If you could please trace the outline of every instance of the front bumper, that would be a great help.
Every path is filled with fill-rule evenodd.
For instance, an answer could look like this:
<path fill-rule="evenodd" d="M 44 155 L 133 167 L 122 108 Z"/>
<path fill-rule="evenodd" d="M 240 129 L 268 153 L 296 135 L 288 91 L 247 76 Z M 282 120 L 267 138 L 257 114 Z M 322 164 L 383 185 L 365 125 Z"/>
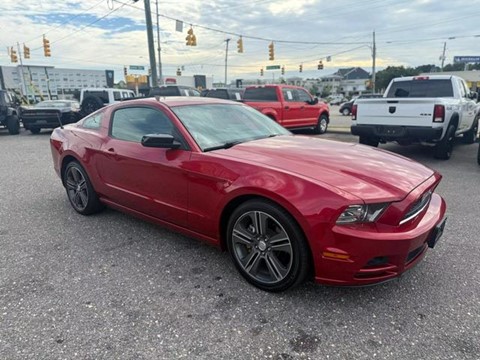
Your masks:
<path fill-rule="evenodd" d="M 64 125 L 76 122 L 78 118 L 77 114 L 73 112 L 67 112 L 60 115 L 52 114 L 38 114 L 33 116 L 25 114 L 22 117 L 22 121 L 26 129 L 34 129 L 55 128 Z"/>
<path fill-rule="evenodd" d="M 438 127 L 434 128 L 430 127 L 401 126 L 387 125 L 351 125 L 351 133 L 354 135 L 380 139 L 387 141 L 393 141 L 405 139 L 409 139 L 420 142 L 425 141 L 433 141 L 438 140 L 441 138 L 443 131 L 443 127 Z"/>
<path fill-rule="evenodd" d="M 356 286 L 367 285 L 386 281 L 399 276 L 419 263 L 425 255 L 429 245 L 434 245 L 434 240 L 437 240 L 443 231 L 445 221 L 446 203 L 439 195 L 434 193 L 427 209 L 422 218 L 412 224 L 406 224 L 395 227 L 395 231 L 387 232 L 376 231 L 371 228 L 366 229 L 361 226 L 344 226 L 334 225 L 327 237 L 327 244 L 322 250 L 322 254 L 316 257 L 315 276 L 316 282 L 329 285 L 341 285 Z M 338 254 L 337 258 L 333 258 L 330 254 Z"/>

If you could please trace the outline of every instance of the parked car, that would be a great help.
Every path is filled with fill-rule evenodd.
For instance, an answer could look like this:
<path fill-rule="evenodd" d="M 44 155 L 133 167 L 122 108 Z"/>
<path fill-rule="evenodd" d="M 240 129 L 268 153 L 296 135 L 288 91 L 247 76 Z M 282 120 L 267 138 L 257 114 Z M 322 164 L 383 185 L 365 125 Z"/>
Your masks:
<path fill-rule="evenodd" d="M 32 133 L 37 134 L 43 129 L 52 129 L 59 126 L 75 122 L 80 119 L 80 105 L 77 101 L 69 100 L 46 100 L 48 101 L 43 101 L 36 104 L 32 107 L 26 107 L 22 108 L 22 120 L 24 128 L 31 131 Z"/>
<path fill-rule="evenodd" d="M 469 91 L 466 82 L 460 77 L 449 75 L 431 75 L 429 76 L 401 77 L 392 79 L 386 91 L 386 97 L 381 99 L 367 99 L 357 100 L 353 106 L 351 131 L 353 135 L 359 136 L 359 143 L 375 146 L 379 144 L 394 141 L 402 145 L 409 145 L 415 143 L 427 143 L 435 146 L 434 156 L 439 159 L 448 160 L 452 154 L 455 136 L 461 136 L 464 143 L 471 144 L 476 141 L 479 121 L 476 102 L 477 94 Z"/>
<path fill-rule="evenodd" d="M 429 247 L 433 247 L 441 235 L 445 224 L 445 201 L 434 191 L 442 178 L 439 173 L 409 159 L 367 146 L 293 135 L 287 130 L 261 113 L 241 103 L 204 97 L 171 97 L 158 100 L 154 98 L 134 100 L 106 107 L 74 124 L 55 129 L 50 138 L 54 168 L 61 179 L 73 209 L 84 216 L 99 212 L 106 205 L 203 240 L 229 252 L 237 269 L 246 280 L 263 290 L 282 291 L 292 287 L 311 277 L 320 283 L 335 285 L 367 285 L 397 277 L 420 262 Z"/>
<path fill-rule="evenodd" d="M 208 89 L 203 92 L 203 90 L 201 96 L 232 100 L 236 101 L 240 101 L 243 99 L 243 95 L 245 91 L 245 89 L 239 88 L 217 88 L 213 89 Z"/>
<path fill-rule="evenodd" d="M 329 122 L 329 106 L 325 103 L 319 102 L 318 98 L 314 98 L 306 89 L 297 86 L 281 85 L 267 85 L 263 86 L 250 86 L 246 88 L 243 102 L 249 105 L 277 122 L 286 128 L 292 129 L 307 128 L 313 128 L 316 133 L 321 134 L 326 133 Z"/>
<path fill-rule="evenodd" d="M 0 126 L 7 128 L 10 135 L 15 135 L 19 134 L 20 128 L 20 122 L 19 118 L 20 112 L 20 102 L 13 92 L 5 90 L 0 90 Z"/>
<path fill-rule="evenodd" d="M 329 104 L 332 105 L 338 105 L 342 104 L 345 100 L 345 97 L 341 94 L 333 94 L 328 97 Z"/>
<path fill-rule="evenodd" d="M 131 99 L 135 97 L 135 93 L 131 90 L 125 89 L 103 88 L 85 88 L 81 90 L 79 100 L 80 104 L 80 111 L 81 117 L 86 116 L 107 105 L 116 103 L 124 100 Z"/>
<path fill-rule="evenodd" d="M 169 96 L 200 96 L 200 92 L 196 89 L 192 87 L 180 85 L 161 85 L 163 86 L 156 87 L 152 87 L 148 95 L 149 97 L 156 96 L 160 96 L 164 97 Z"/>

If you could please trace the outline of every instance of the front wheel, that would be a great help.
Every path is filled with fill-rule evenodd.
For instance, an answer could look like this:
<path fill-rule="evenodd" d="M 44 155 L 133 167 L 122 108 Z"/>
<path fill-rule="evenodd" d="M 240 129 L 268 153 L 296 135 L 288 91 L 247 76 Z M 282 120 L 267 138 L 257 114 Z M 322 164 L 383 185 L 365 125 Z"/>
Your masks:
<path fill-rule="evenodd" d="M 314 129 L 316 134 L 323 134 L 327 131 L 328 125 L 328 117 L 324 114 L 322 114 L 319 118 L 317 124 Z"/>
<path fill-rule="evenodd" d="M 7 128 L 10 135 L 18 135 L 20 130 L 20 125 L 18 117 L 15 115 L 11 115 L 7 120 Z"/>
<path fill-rule="evenodd" d="M 443 139 L 436 145 L 434 157 L 438 159 L 445 160 L 451 159 L 450 158 L 453 151 L 453 147 L 455 138 L 455 126 L 451 125 L 450 125 L 447 130 L 445 135 Z"/>
<path fill-rule="evenodd" d="M 475 142 L 477 138 L 478 129 L 479 119 L 480 118 L 476 117 L 471 127 L 468 131 L 464 133 L 463 138 L 463 142 L 466 144 L 471 144 Z"/>
<path fill-rule="evenodd" d="M 78 162 L 72 161 L 67 166 L 64 172 L 63 178 L 63 182 L 65 186 L 68 198 L 74 210 L 83 215 L 88 215 L 96 213 L 102 210 L 104 206 L 100 201 L 92 185 L 86 172 Z"/>
<path fill-rule="evenodd" d="M 367 137 L 363 136 L 360 136 L 359 141 L 360 144 L 366 145 L 374 147 L 378 147 L 379 143 L 379 140 L 375 138 Z"/>
<path fill-rule="evenodd" d="M 293 287 L 303 282 L 308 272 L 310 261 L 309 250 L 305 239 L 298 225 L 286 211 L 277 205 L 263 200 L 251 200 L 239 206 L 233 213 L 229 220 L 227 232 L 227 244 L 229 252 L 237 269 L 246 280 L 260 289 L 273 292 L 283 291 Z"/>

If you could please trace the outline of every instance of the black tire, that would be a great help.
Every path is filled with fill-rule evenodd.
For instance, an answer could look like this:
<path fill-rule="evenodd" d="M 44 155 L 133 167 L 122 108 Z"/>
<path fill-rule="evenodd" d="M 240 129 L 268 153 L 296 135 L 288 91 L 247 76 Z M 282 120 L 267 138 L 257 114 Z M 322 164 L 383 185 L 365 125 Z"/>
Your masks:
<path fill-rule="evenodd" d="M 445 160 L 446 160 L 450 159 L 453 149 L 454 142 L 455 138 L 455 133 L 456 127 L 453 125 L 449 125 L 449 126 L 443 139 L 436 145 L 435 150 L 434 157 L 438 159 Z"/>
<path fill-rule="evenodd" d="M 342 115 L 347 116 L 351 114 L 351 110 L 347 108 L 344 108 L 342 111 Z"/>
<path fill-rule="evenodd" d="M 463 138 L 463 142 L 466 144 L 470 144 L 474 143 L 477 139 L 478 126 L 479 122 L 479 118 L 477 117 L 476 117 L 473 122 L 472 126 L 471 127 L 468 131 L 464 133 Z"/>
<path fill-rule="evenodd" d="M 41 128 L 31 128 L 29 129 L 32 134 L 39 134 L 41 130 Z"/>
<path fill-rule="evenodd" d="M 76 161 L 71 161 L 66 167 L 62 177 L 63 183 L 66 189 L 67 196 L 74 210 L 83 215 L 90 215 L 99 212 L 105 207 L 100 201 L 96 193 L 86 172 L 80 164 Z"/>
<path fill-rule="evenodd" d="M 81 116 L 84 117 L 90 114 L 103 107 L 104 106 L 103 102 L 99 97 L 92 95 L 87 95 L 83 100 L 81 106 Z"/>
<path fill-rule="evenodd" d="M 480 164 L 480 142 L 479 145 L 477 153 L 477 162 L 479 166 Z"/>
<path fill-rule="evenodd" d="M 325 114 L 323 114 L 319 117 L 316 127 L 315 125 L 314 132 L 317 134 L 322 134 L 326 133 L 328 126 L 329 123 L 328 118 Z"/>
<path fill-rule="evenodd" d="M 304 281 L 310 267 L 310 255 L 307 243 L 301 230 L 296 222 L 284 209 L 273 203 L 263 200 L 251 200 L 242 204 L 234 211 L 229 220 L 227 230 L 227 246 L 235 266 L 242 276 L 251 284 L 265 291 L 278 292 L 286 290 L 298 285 Z"/>
<path fill-rule="evenodd" d="M 12 115 L 7 118 L 7 128 L 10 135 L 18 135 L 20 131 L 20 125 L 19 120 L 17 115 Z"/>
<path fill-rule="evenodd" d="M 370 137 L 360 136 L 359 139 L 359 143 L 365 145 L 371 146 L 374 147 L 378 147 L 379 143 L 379 140 L 375 138 Z"/>

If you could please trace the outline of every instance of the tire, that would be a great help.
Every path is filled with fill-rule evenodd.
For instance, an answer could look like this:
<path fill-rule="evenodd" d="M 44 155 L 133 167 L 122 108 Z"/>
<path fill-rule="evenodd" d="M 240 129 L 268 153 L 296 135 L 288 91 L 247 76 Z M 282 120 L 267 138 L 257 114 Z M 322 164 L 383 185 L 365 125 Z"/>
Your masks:
<path fill-rule="evenodd" d="M 351 111 L 347 108 L 346 108 L 342 110 L 342 115 L 346 116 L 350 115 Z"/>
<path fill-rule="evenodd" d="M 314 132 L 317 134 L 322 134 L 326 133 L 328 126 L 328 117 L 324 114 L 322 114 L 319 118 L 317 124 L 314 129 Z"/>
<path fill-rule="evenodd" d="M 20 131 L 20 125 L 19 120 L 17 115 L 12 115 L 8 117 L 6 126 L 10 135 L 18 135 Z"/>
<path fill-rule="evenodd" d="M 81 116 L 84 117 L 90 114 L 103 107 L 104 106 L 103 102 L 99 97 L 92 95 L 87 95 L 83 100 L 81 106 Z"/>
<path fill-rule="evenodd" d="M 471 127 L 468 131 L 464 133 L 463 138 L 463 142 L 466 144 L 470 144 L 474 143 L 477 139 L 478 126 L 479 122 L 479 118 L 477 117 L 476 117 L 473 122 Z"/>
<path fill-rule="evenodd" d="M 310 253 L 304 236 L 298 225 L 288 213 L 276 204 L 263 200 L 250 200 L 239 206 L 230 217 L 227 230 L 227 246 L 233 262 L 240 274 L 251 284 L 265 291 L 278 292 L 286 290 L 298 285 L 304 281 L 310 267 Z"/>
<path fill-rule="evenodd" d="M 41 128 L 31 128 L 29 129 L 32 134 L 39 134 L 41 130 Z"/>
<path fill-rule="evenodd" d="M 477 155 L 477 162 L 479 166 L 480 164 L 480 143 L 478 148 Z"/>
<path fill-rule="evenodd" d="M 434 157 L 438 159 L 445 160 L 451 159 L 450 158 L 453 150 L 453 146 L 455 138 L 455 129 L 456 129 L 454 125 L 449 125 L 449 126 L 443 139 L 436 145 L 435 150 Z"/>
<path fill-rule="evenodd" d="M 379 140 L 375 138 L 369 137 L 360 136 L 359 139 L 359 143 L 365 145 L 367 145 L 373 147 L 378 147 L 379 143 Z"/>
<path fill-rule="evenodd" d="M 68 199 L 74 210 L 83 215 L 90 215 L 99 212 L 105 207 L 100 201 L 96 193 L 86 172 L 80 164 L 76 161 L 72 161 L 67 165 L 62 177 L 63 183 L 66 189 Z"/>

